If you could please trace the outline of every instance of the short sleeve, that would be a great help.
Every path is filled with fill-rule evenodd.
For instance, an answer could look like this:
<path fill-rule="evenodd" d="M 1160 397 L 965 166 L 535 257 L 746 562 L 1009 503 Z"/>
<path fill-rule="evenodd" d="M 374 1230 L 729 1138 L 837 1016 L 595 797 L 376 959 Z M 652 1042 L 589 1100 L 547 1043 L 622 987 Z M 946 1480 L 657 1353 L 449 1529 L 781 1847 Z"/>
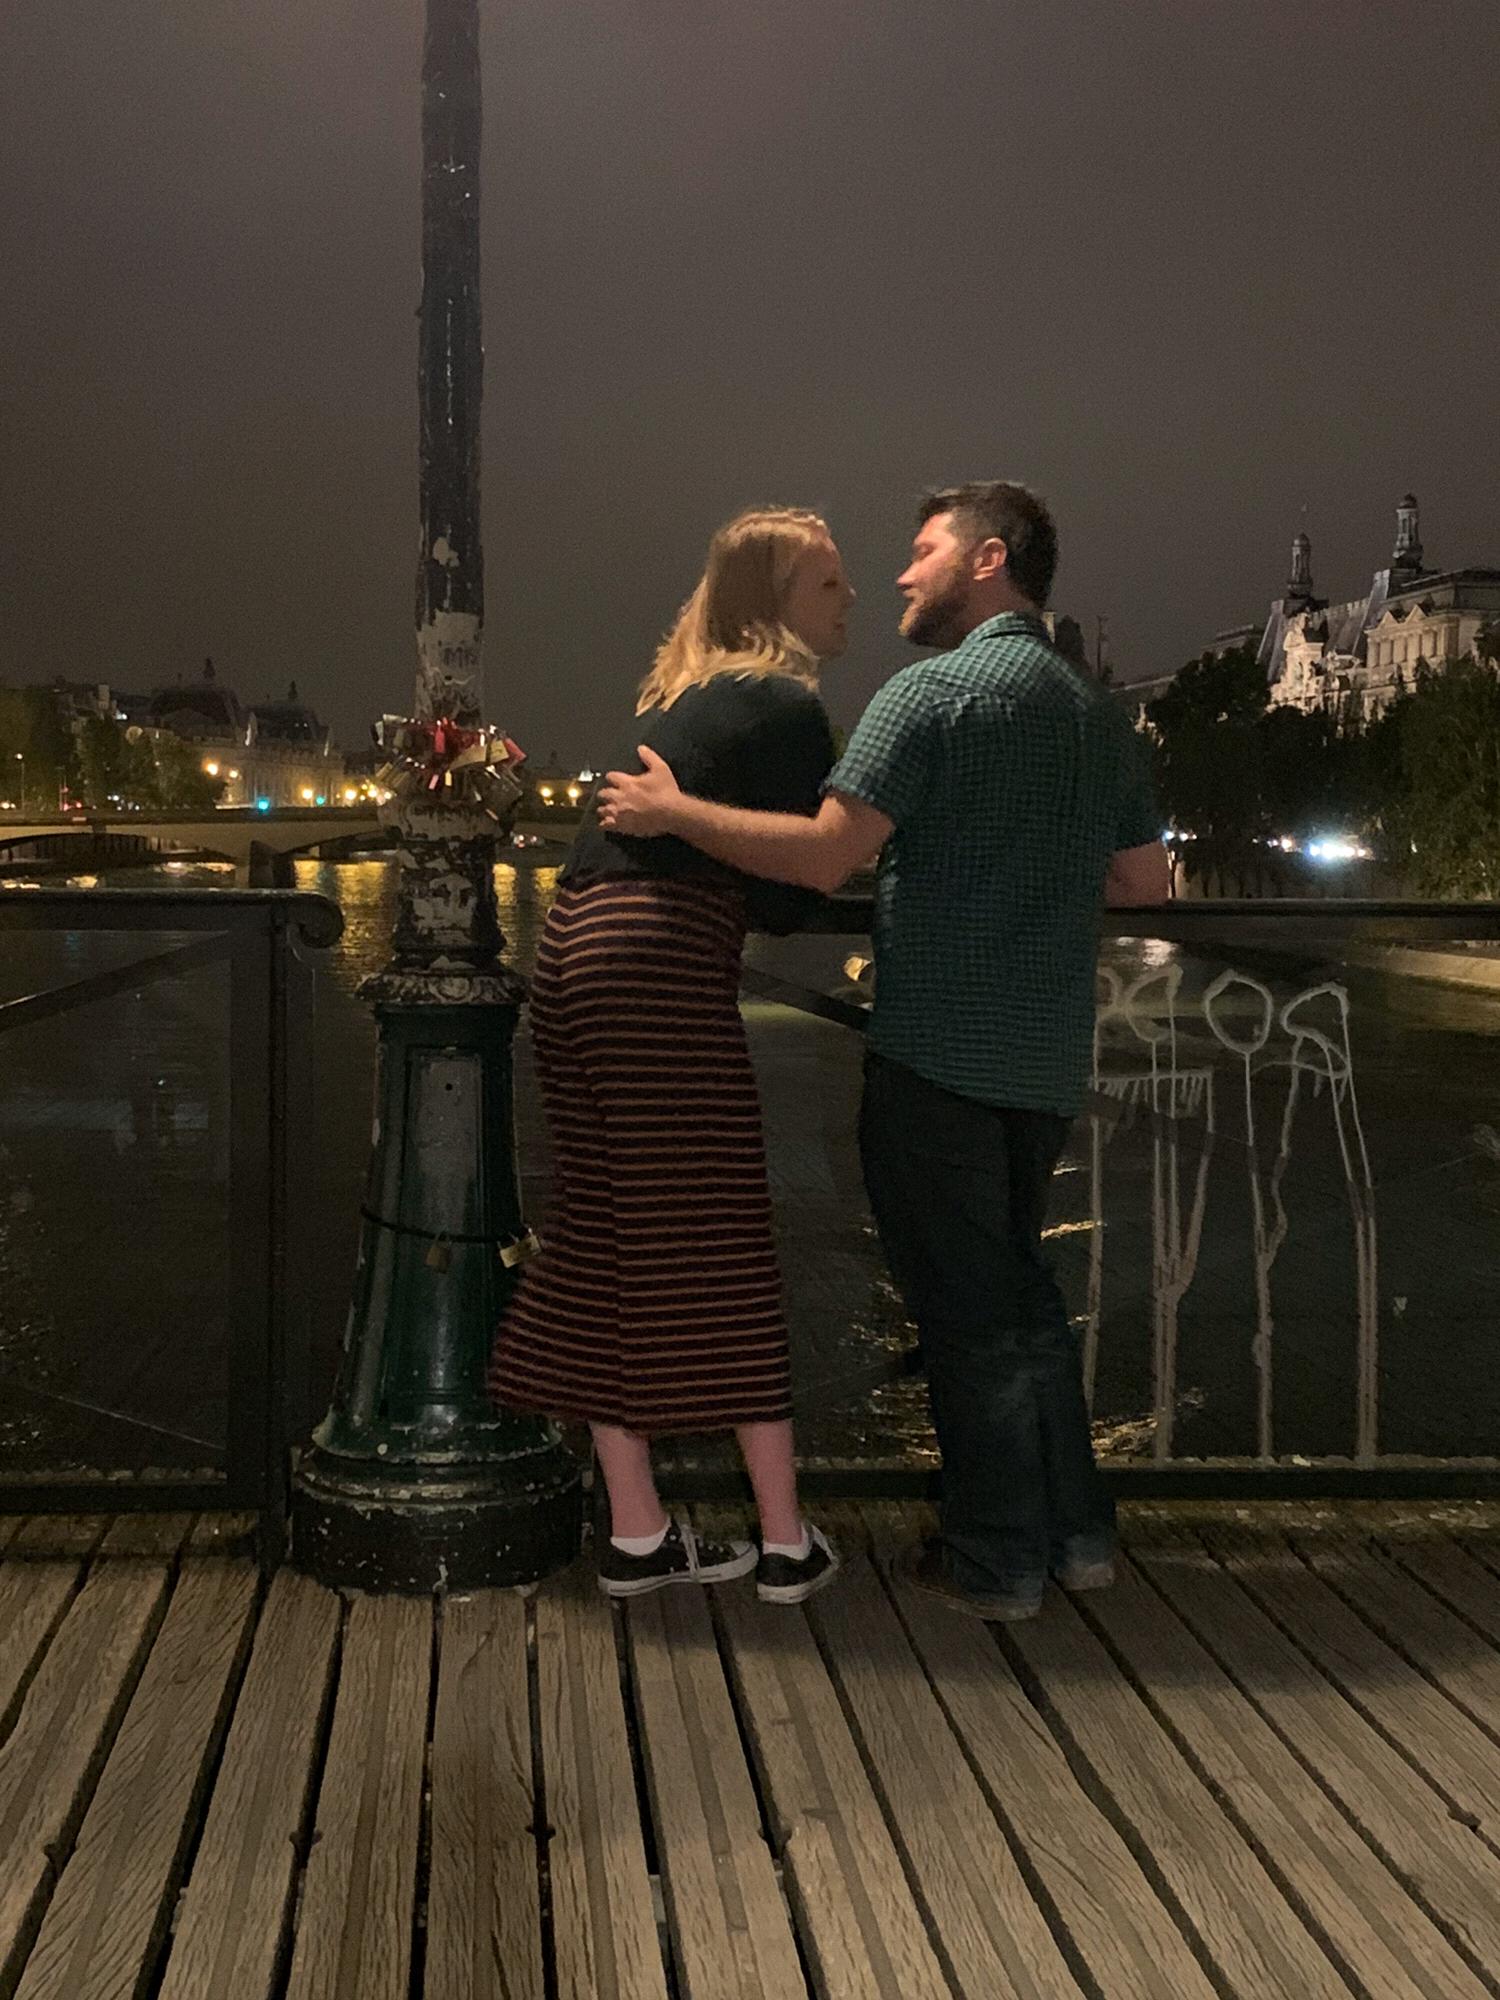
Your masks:
<path fill-rule="evenodd" d="M 1146 739 L 1120 718 L 1125 739 L 1121 747 L 1121 791 L 1115 847 L 1120 850 L 1142 846 L 1160 840 L 1162 821 L 1151 777 L 1149 744 Z"/>
<path fill-rule="evenodd" d="M 920 679 L 909 672 L 897 675 L 876 693 L 853 731 L 844 752 L 823 786 L 824 792 L 837 791 L 872 806 L 899 827 L 914 816 L 932 788 L 938 709 Z"/>

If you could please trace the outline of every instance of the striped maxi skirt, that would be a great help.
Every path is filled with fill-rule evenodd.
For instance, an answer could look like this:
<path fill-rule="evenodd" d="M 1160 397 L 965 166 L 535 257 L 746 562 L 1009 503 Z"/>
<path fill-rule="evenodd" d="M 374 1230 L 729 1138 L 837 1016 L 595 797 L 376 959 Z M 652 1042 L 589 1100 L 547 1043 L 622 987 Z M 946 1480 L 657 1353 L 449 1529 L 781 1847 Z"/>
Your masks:
<path fill-rule="evenodd" d="M 555 1155 L 553 1194 L 540 1253 L 527 1265 L 496 1335 L 488 1380 L 492 1397 L 506 1408 L 607 1422 L 648 1434 L 717 1430 L 791 1415 L 788 1343 L 780 1292 L 758 1095 L 737 1000 L 745 911 L 737 891 L 687 879 L 611 878 L 560 891 L 544 928 L 531 990 L 530 1028 Z"/>

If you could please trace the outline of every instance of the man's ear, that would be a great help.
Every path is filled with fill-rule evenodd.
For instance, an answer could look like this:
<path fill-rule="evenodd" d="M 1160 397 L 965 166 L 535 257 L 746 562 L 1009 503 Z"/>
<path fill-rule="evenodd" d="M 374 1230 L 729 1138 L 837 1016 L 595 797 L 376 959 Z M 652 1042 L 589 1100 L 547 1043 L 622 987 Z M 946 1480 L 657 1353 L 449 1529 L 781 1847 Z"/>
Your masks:
<path fill-rule="evenodd" d="M 992 581 L 1004 571 L 1008 557 L 1007 544 L 1000 537 L 988 537 L 974 549 L 971 558 L 971 577 L 974 582 Z"/>

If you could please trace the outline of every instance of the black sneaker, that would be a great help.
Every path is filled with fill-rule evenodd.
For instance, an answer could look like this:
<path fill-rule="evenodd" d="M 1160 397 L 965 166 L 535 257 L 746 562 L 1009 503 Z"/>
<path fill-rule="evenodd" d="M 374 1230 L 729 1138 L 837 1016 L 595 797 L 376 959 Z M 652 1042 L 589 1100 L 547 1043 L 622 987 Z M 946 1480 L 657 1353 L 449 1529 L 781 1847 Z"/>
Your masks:
<path fill-rule="evenodd" d="M 787 1605 L 800 1603 L 832 1581 L 841 1563 L 837 1552 L 819 1528 L 809 1527 L 811 1547 L 808 1555 L 800 1560 L 783 1554 L 762 1554 L 756 1566 L 756 1594 L 764 1602 Z"/>
<path fill-rule="evenodd" d="M 756 1549 L 748 1541 L 700 1541 L 691 1527 L 672 1518 L 660 1547 L 647 1556 L 636 1556 L 623 1552 L 607 1537 L 598 1550 L 597 1575 L 600 1589 L 609 1597 L 624 1598 L 646 1594 L 676 1582 L 716 1583 L 743 1576 L 756 1564 Z"/>

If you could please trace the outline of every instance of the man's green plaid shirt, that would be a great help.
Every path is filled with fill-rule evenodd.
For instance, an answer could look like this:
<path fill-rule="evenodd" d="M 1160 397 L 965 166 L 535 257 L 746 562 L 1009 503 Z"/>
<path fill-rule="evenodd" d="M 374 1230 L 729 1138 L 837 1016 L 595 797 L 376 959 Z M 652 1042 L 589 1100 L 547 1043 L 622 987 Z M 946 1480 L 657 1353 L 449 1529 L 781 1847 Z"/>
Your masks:
<path fill-rule="evenodd" d="M 1076 1115 L 1089 1075 L 1093 1035 L 1097 916 L 1110 855 L 1160 837 L 1143 747 L 1121 706 L 1055 651 L 1039 616 L 1009 612 L 983 623 L 954 650 L 899 671 L 873 698 L 824 788 L 863 800 L 893 820 L 895 829 L 879 857 L 874 920 L 876 995 L 868 1042 L 878 1053 L 965 1097 L 1000 1106 Z"/>

